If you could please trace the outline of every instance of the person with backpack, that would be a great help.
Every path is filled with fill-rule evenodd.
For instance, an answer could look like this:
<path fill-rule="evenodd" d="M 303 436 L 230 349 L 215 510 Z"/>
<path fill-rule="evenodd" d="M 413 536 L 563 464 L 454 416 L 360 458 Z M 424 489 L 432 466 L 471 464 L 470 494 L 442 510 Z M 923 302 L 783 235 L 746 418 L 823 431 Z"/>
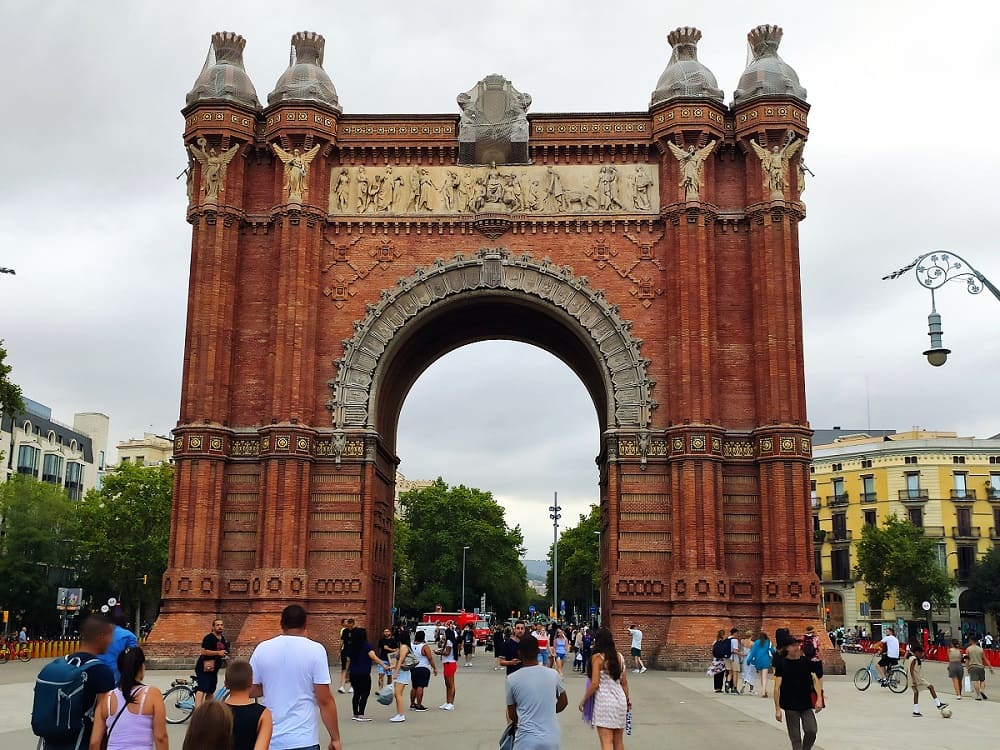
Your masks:
<path fill-rule="evenodd" d="M 717 633 L 717 637 L 712 647 L 713 662 L 709 669 L 709 673 L 713 676 L 714 690 L 717 693 L 722 693 L 725 680 L 727 675 L 729 659 L 731 655 L 731 641 L 726 635 L 724 630 L 720 629 Z M 725 687 L 725 692 L 729 692 L 728 683 Z"/>
<path fill-rule="evenodd" d="M 121 676 L 118 687 L 100 698 L 95 707 L 94 724 L 90 737 L 89 750 L 168 750 L 164 697 L 159 689 L 143 684 L 145 673 L 145 656 L 141 647 L 125 650 L 119 657 L 118 665 Z"/>
<path fill-rule="evenodd" d="M 823 678 L 823 664 L 820 655 L 820 642 L 813 626 L 810 625 L 806 627 L 802 643 L 802 653 L 805 658 L 817 664 L 819 677 Z"/>
<path fill-rule="evenodd" d="M 114 676 L 110 669 L 97 659 L 111 644 L 114 630 L 111 621 L 100 615 L 92 615 L 83 620 L 80 629 L 81 642 L 79 650 L 49 663 L 40 671 L 35 685 L 31 719 L 32 730 L 40 739 L 43 750 L 81 750 L 87 746 L 92 730 L 95 704 L 115 688 Z"/>

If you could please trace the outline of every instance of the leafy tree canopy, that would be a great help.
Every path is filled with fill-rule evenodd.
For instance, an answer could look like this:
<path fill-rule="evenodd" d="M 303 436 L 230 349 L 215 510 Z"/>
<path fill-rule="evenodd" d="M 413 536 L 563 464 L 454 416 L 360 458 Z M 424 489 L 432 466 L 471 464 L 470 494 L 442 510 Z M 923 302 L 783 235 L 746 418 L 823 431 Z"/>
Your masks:
<path fill-rule="evenodd" d="M 926 538 L 922 529 L 892 514 L 886 519 L 884 528 L 866 524 L 857 548 L 858 561 L 854 574 L 866 583 L 872 608 L 880 608 L 883 601 L 890 593 L 894 594 L 899 603 L 916 612 L 924 600 L 929 601 L 936 606 L 946 606 L 950 601 L 952 585 L 951 579 L 938 563 L 936 545 L 933 540 Z"/>
<path fill-rule="evenodd" d="M 8 377 L 13 368 L 5 362 L 7 355 L 3 340 L 0 340 L 0 412 L 17 415 L 26 411 L 21 388 Z"/>
<path fill-rule="evenodd" d="M 465 607 L 470 611 L 478 606 L 480 595 L 485 592 L 488 607 L 499 614 L 512 609 L 523 609 L 527 577 L 521 558 L 524 554 L 522 533 L 519 526 L 508 527 L 503 509 L 488 492 L 462 485 L 450 487 L 440 477 L 431 485 L 401 494 L 402 518 L 395 523 L 394 564 L 397 572 L 396 603 L 401 612 L 413 614 L 432 610 L 438 603 L 446 610 L 456 610 L 461 606 L 463 547 L 467 545 L 466 563 Z"/>
<path fill-rule="evenodd" d="M 970 572 L 968 587 L 972 597 L 984 611 L 991 611 L 996 615 L 1000 615 L 1000 547 L 993 546 L 986 555 L 977 562 Z"/>
<path fill-rule="evenodd" d="M 592 601 L 595 605 L 600 581 L 600 556 L 598 532 L 601 528 L 600 512 L 598 506 L 591 505 L 589 514 L 580 514 L 578 525 L 565 529 L 559 537 L 558 550 L 559 585 L 558 590 L 559 599 L 567 602 L 567 616 L 571 616 L 575 607 L 578 614 L 585 619 Z M 553 592 L 552 559 L 553 555 L 551 545 L 548 556 L 550 567 L 546 581 L 548 591 Z"/>

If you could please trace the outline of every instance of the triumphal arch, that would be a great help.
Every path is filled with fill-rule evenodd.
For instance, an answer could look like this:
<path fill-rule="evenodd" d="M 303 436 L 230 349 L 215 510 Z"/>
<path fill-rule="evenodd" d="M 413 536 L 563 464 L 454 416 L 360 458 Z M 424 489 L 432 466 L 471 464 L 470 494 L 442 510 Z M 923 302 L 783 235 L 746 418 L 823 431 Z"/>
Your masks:
<path fill-rule="evenodd" d="M 158 654 L 192 651 L 216 612 L 245 647 L 275 632 L 280 608 L 299 601 L 311 612 L 314 634 L 332 644 L 343 616 L 380 628 L 390 613 L 396 425 L 402 401 L 420 373 L 440 355 L 472 341 L 507 338 L 536 344 L 560 357 L 584 382 L 599 414 L 603 602 L 614 628 L 636 621 L 646 633 L 645 651 L 661 666 L 699 659 L 719 626 L 799 626 L 816 619 L 818 597 L 808 500 L 811 445 L 804 398 L 798 224 L 804 217 L 802 147 L 808 134 L 806 93 L 793 69 L 778 56 L 780 28 L 760 25 L 747 35 L 753 55 L 729 103 L 695 50 L 702 32 L 681 27 L 667 36 L 673 51 L 645 110 L 622 113 L 534 114 L 527 82 L 489 74 L 458 95 L 455 112 L 411 115 L 355 114 L 342 104 L 323 64 L 324 38 L 308 31 L 292 36 L 292 62 L 262 103 L 242 63 L 243 37 L 227 32 L 214 34 L 208 62 L 186 99 L 184 142 L 190 156 L 188 220 L 194 229 L 180 419 L 175 434 L 175 497 L 164 605 L 149 644 Z"/>

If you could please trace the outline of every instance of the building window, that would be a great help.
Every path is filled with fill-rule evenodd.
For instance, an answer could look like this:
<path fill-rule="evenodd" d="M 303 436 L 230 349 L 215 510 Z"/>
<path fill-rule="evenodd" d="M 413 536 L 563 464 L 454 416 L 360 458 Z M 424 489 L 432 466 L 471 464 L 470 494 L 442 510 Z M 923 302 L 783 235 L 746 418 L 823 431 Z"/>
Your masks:
<path fill-rule="evenodd" d="M 818 508 L 820 504 L 820 501 L 815 480 L 811 480 L 811 499 L 813 508 Z"/>
<path fill-rule="evenodd" d="M 904 460 L 905 465 L 906 464 L 916 464 L 918 463 L 917 456 L 907 456 Z"/>
<path fill-rule="evenodd" d="M 104 471 L 105 466 L 105 451 L 101 450 L 99 453 L 98 470 Z"/>
<path fill-rule="evenodd" d="M 919 528 L 923 528 L 923 512 L 921 508 L 910 508 L 908 511 L 908 518 L 912 525 Z"/>
<path fill-rule="evenodd" d="M 19 445 L 17 471 L 18 473 L 37 477 L 40 452 L 39 448 L 28 445 Z"/>
<path fill-rule="evenodd" d="M 82 464 L 70 461 L 66 463 L 65 486 L 71 500 L 79 500 L 82 496 L 82 490 L 83 468 Z"/>
<path fill-rule="evenodd" d="M 940 543 L 936 545 L 937 561 L 941 569 L 947 571 L 947 549 L 945 543 Z"/>
<path fill-rule="evenodd" d="M 850 562 L 849 549 L 834 549 L 831 554 L 831 575 L 833 580 L 850 580 Z"/>
<path fill-rule="evenodd" d="M 815 572 L 818 578 L 822 579 L 822 556 L 820 551 L 817 548 L 814 552 L 814 566 Z"/>
<path fill-rule="evenodd" d="M 865 469 L 869 469 L 872 468 L 872 461 L 869 459 L 862 459 L 861 464 L 861 468 Z"/>
<path fill-rule="evenodd" d="M 864 513 L 864 524 L 867 526 L 876 526 L 877 524 L 876 511 L 872 510 L 865 510 Z"/>
<path fill-rule="evenodd" d="M 837 472 L 842 471 L 842 463 L 833 463 L 831 469 L 832 471 Z"/>
<path fill-rule="evenodd" d="M 139 455 L 135 457 L 134 462 L 135 464 L 140 466 L 144 465 L 144 456 L 140 455 Z"/>
<path fill-rule="evenodd" d="M 906 473 L 906 494 L 911 499 L 918 499 L 922 496 L 920 486 L 920 476 L 919 472 Z"/>
<path fill-rule="evenodd" d="M 126 464 L 130 463 L 130 457 L 126 456 L 122 456 L 120 459 L 120 463 L 122 464 Z"/>
<path fill-rule="evenodd" d="M 957 519 L 956 536 L 969 537 L 973 535 L 972 526 L 972 517 L 971 508 L 964 507 L 956 509 L 956 521 Z"/>
<path fill-rule="evenodd" d="M 843 541 L 848 539 L 848 536 L 846 520 L 846 513 L 835 513 L 832 515 L 833 529 L 833 541 Z"/>
<path fill-rule="evenodd" d="M 966 460 L 966 456 L 959 456 L 957 455 L 952 457 L 953 463 L 956 464 L 965 464 Z"/>
<path fill-rule="evenodd" d="M 961 581 L 967 581 L 970 573 L 975 563 L 975 554 L 976 548 L 971 546 L 963 545 L 957 547 L 958 567 L 956 571 L 956 577 Z"/>
<path fill-rule="evenodd" d="M 820 520 L 818 515 L 813 515 L 813 527 L 814 531 L 820 531 Z"/>
<path fill-rule="evenodd" d="M 988 490 L 989 498 L 996 499 L 1000 499 L 1000 473 L 990 473 L 990 484 Z"/>
<path fill-rule="evenodd" d="M 63 458 L 56 454 L 46 454 L 43 460 L 42 481 L 54 484 L 62 484 L 62 476 Z"/>
<path fill-rule="evenodd" d="M 954 497 L 957 499 L 967 498 L 971 494 L 968 492 L 967 475 L 965 472 L 955 472 L 953 475 L 954 486 L 955 490 Z"/>
<path fill-rule="evenodd" d="M 993 512 L 994 524 L 993 537 L 996 538 L 1000 537 L 1000 509 L 994 508 Z"/>
<path fill-rule="evenodd" d="M 875 479 L 873 475 L 866 475 L 861 478 L 863 487 L 861 501 L 864 503 L 872 503 L 876 502 Z"/>

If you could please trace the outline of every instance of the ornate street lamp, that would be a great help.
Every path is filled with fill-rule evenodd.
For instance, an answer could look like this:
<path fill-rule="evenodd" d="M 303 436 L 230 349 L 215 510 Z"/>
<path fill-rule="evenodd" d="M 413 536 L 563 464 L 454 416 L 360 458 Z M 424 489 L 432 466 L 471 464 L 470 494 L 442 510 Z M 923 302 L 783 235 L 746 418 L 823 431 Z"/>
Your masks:
<path fill-rule="evenodd" d="M 949 281 L 965 281 L 969 294 L 980 294 L 985 286 L 1000 301 L 1000 291 L 984 275 L 974 268 L 962 257 L 947 251 L 932 251 L 919 256 L 913 262 L 883 277 L 882 280 L 895 280 L 914 267 L 916 277 L 921 286 L 930 290 L 932 303 L 931 311 L 928 317 L 929 336 L 931 340 L 931 348 L 923 352 L 930 364 L 936 367 L 944 365 L 951 350 L 943 348 L 943 332 L 940 315 L 936 309 L 935 291 Z"/>

